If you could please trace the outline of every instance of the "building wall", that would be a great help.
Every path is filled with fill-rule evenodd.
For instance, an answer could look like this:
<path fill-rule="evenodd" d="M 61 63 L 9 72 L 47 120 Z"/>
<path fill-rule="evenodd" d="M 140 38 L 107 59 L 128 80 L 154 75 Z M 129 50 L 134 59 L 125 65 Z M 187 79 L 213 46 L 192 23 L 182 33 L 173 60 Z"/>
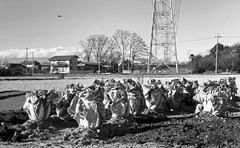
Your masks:
<path fill-rule="evenodd" d="M 50 61 L 50 73 L 70 73 L 78 70 L 77 65 L 77 57 L 74 57 L 69 60 L 71 61 Z"/>
<path fill-rule="evenodd" d="M 70 62 L 68 61 L 50 61 L 50 73 L 70 73 Z"/>
<path fill-rule="evenodd" d="M 77 57 L 73 57 L 70 61 L 70 72 L 73 71 L 74 71 L 78 70 L 77 63 Z"/>

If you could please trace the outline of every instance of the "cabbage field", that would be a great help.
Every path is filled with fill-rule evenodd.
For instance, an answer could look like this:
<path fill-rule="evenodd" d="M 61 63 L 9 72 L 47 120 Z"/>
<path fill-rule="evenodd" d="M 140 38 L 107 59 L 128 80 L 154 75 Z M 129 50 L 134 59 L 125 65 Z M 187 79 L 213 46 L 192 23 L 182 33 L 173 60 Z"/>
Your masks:
<path fill-rule="evenodd" d="M 173 76 L 160 76 L 154 75 L 148 76 L 137 75 L 139 76 L 129 75 L 85 75 L 76 77 L 65 77 L 64 79 L 35 77 L 0 77 L 0 123 L 1 121 L 0 135 L 5 135 L 0 137 L 0 147 L 110 147 L 185 147 L 240 147 L 240 100 L 239 95 L 232 100 L 227 112 L 224 116 L 214 116 L 206 114 L 196 115 L 194 113 L 195 108 L 191 106 L 185 108 L 179 111 L 164 111 L 159 115 L 157 115 L 145 112 L 138 116 L 134 116 L 123 119 L 119 119 L 118 124 L 104 124 L 101 128 L 96 131 L 81 129 L 78 128 L 78 124 L 74 120 L 64 121 L 53 115 L 49 120 L 38 122 L 30 122 L 26 113 L 22 108 L 25 100 L 25 93 L 38 89 L 42 89 L 46 90 L 55 89 L 59 96 L 68 84 L 72 84 L 80 83 L 87 87 L 96 79 L 112 79 L 119 80 L 131 78 L 143 84 L 153 78 L 160 80 L 164 83 L 173 79 L 183 77 L 189 80 L 198 80 L 200 85 L 209 80 L 218 80 L 221 78 L 236 77 L 236 85 L 240 89 L 240 75 L 195 75 Z M 15 132 L 22 129 L 29 137 L 22 137 Z M 113 123 L 117 121 L 109 121 Z"/>

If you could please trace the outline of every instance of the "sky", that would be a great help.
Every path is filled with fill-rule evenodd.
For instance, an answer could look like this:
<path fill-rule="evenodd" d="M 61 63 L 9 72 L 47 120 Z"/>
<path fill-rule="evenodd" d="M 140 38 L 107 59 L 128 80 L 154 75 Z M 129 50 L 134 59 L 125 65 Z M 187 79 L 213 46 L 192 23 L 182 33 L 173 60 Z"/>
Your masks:
<path fill-rule="evenodd" d="M 110 37 L 119 29 L 128 31 L 139 34 L 147 44 L 150 44 L 151 29 L 152 23 L 152 0 L 62 0 L 0 0 L 0 61 L 7 60 L 11 62 L 17 61 L 23 61 L 26 57 L 26 48 L 28 48 L 28 53 L 29 57 L 34 57 L 36 60 L 43 61 L 55 55 L 77 54 L 81 57 L 81 48 L 79 44 L 79 40 L 86 40 L 91 35 L 103 34 Z M 214 36 L 220 35 L 219 43 L 230 46 L 236 43 L 240 42 L 240 0 L 181 0 L 179 17 L 176 40 L 177 40 L 177 51 L 179 61 L 189 61 L 189 54 L 206 54 L 216 44 L 217 40 Z M 59 14 L 63 17 L 58 17 Z"/>

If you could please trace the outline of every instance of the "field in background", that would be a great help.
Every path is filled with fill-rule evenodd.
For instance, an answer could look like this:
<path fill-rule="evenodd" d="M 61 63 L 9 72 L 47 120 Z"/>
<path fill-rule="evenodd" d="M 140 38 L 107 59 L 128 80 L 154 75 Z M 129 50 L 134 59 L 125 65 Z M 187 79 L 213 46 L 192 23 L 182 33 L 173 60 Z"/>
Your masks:
<path fill-rule="evenodd" d="M 239 84 L 240 76 L 240 75 L 188 75 L 178 76 L 156 75 L 148 75 L 150 76 L 145 75 L 141 76 L 127 75 L 84 75 L 86 76 L 76 77 L 65 77 L 65 79 L 44 78 L 24 77 L 15 77 L 11 78 L 7 77 L 6 78 L 2 77 L 0 79 L 0 92 L 5 91 L 15 90 L 26 91 L 30 91 L 38 89 L 53 89 L 53 88 L 57 91 L 63 91 L 66 85 L 73 83 L 80 83 L 84 85 L 84 86 L 88 86 L 92 83 L 94 79 L 108 79 L 112 78 L 116 80 L 120 80 L 128 78 L 131 78 L 141 83 L 145 84 L 148 80 L 153 78 L 161 80 L 164 84 L 167 81 L 177 78 L 185 77 L 186 79 L 191 80 L 198 80 L 201 86 L 204 82 L 205 82 L 209 80 L 218 80 L 221 78 L 226 78 L 231 76 L 236 77 L 236 79 L 237 87 L 240 88 L 240 82 Z"/>

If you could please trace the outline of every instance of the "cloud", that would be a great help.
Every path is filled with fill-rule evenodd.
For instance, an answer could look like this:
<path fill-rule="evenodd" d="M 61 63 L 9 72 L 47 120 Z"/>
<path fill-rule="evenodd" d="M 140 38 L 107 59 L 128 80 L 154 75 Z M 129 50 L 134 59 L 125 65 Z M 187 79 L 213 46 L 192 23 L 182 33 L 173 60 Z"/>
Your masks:
<path fill-rule="evenodd" d="M 97 31 L 98 29 L 99 31 L 99 27 L 95 26 L 93 29 Z"/>
<path fill-rule="evenodd" d="M 79 49 L 75 47 L 55 47 L 53 48 L 32 48 L 28 49 L 28 57 L 32 57 L 33 53 L 36 59 L 39 58 L 45 58 L 47 59 L 53 56 L 62 55 L 79 55 L 77 56 L 81 57 L 82 53 L 81 49 Z M 26 49 L 11 49 L 2 51 L 1 50 L 0 59 L 8 59 L 17 58 L 22 59 L 26 58 Z"/>
<path fill-rule="evenodd" d="M 32 33 L 24 34 L 19 34 L 18 37 L 37 37 L 41 35 L 39 32 L 30 32 Z"/>

